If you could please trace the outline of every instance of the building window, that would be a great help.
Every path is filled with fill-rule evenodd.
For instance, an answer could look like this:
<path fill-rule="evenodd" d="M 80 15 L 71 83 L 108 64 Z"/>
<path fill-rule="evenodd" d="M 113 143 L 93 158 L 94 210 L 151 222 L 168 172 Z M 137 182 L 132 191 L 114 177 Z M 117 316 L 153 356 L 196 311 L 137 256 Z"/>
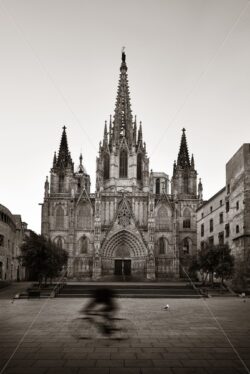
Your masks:
<path fill-rule="evenodd" d="M 140 180 L 142 179 L 142 155 L 140 152 L 137 156 L 137 179 Z"/>
<path fill-rule="evenodd" d="M 228 184 L 227 187 L 227 194 L 231 193 L 230 192 L 230 184 Z"/>
<path fill-rule="evenodd" d="M 204 234 L 204 224 L 201 224 L 201 235 L 203 238 Z"/>
<path fill-rule="evenodd" d="M 210 232 L 213 232 L 213 219 L 210 219 Z"/>
<path fill-rule="evenodd" d="M 65 228 L 64 227 L 64 211 L 62 207 L 60 206 L 59 206 L 56 211 L 56 228 L 61 229 Z"/>
<path fill-rule="evenodd" d="M 205 242 L 203 241 L 201 241 L 201 250 L 204 250 L 205 246 Z"/>
<path fill-rule="evenodd" d="M 185 254 L 189 254 L 191 249 L 191 239 L 187 238 L 186 237 L 183 241 L 183 253 Z"/>
<path fill-rule="evenodd" d="M 211 213 L 213 211 L 213 207 L 211 205 L 210 210 Z"/>
<path fill-rule="evenodd" d="M 183 186 L 184 184 L 184 193 L 187 194 L 189 193 L 189 180 L 187 175 L 184 175 Z"/>
<path fill-rule="evenodd" d="M 156 194 L 160 194 L 160 180 L 161 179 L 157 178 L 155 184 L 155 192 Z"/>
<path fill-rule="evenodd" d="M 159 254 L 165 254 L 165 240 L 162 236 L 160 239 L 159 237 Z"/>
<path fill-rule="evenodd" d="M 223 223 L 223 213 L 224 212 L 220 213 L 219 218 L 219 222 L 220 224 Z"/>
<path fill-rule="evenodd" d="M 64 192 L 64 175 L 60 174 L 62 175 L 59 175 L 59 193 Z"/>
<path fill-rule="evenodd" d="M 92 218 L 92 213 L 91 208 L 89 204 L 85 204 L 82 206 L 80 206 L 77 212 L 77 228 L 80 229 L 89 229 L 91 228 Z"/>
<path fill-rule="evenodd" d="M 171 224 L 172 226 L 172 221 L 169 215 L 169 212 L 165 205 L 163 205 L 159 207 L 155 220 L 156 228 L 158 230 L 172 230 Z"/>
<path fill-rule="evenodd" d="M 83 236 L 80 240 L 80 254 L 86 254 L 88 251 L 88 238 L 85 236 Z"/>
<path fill-rule="evenodd" d="M 0 246 L 4 246 L 4 235 L 0 235 Z"/>
<path fill-rule="evenodd" d="M 204 213 L 201 213 L 201 218 L 205 217 L 204 216 Z"/>
<path fill-rule="evenodd" d="M 223 203 L 221 199 L 220 201 L 220 205 L 221 207 Z"/>
<path fill-rule="evenodd" d="M 123 149 L 120 153 L 120 164 L 119 177 L 122 178 L 127 178 L 128 161 L 127 151 Z"/>
<path fill-rule="evenodd" d="M 239 225 L 236 225 L 236 233 L 239 233 Z"/>
<path fill-rule="evenodd" d="M 190 209 L 186 208 L 185 208 L 183 212 L 183 228 L 190 228 L 191 226 L 191 214 Z"/>
<path fill-rule="evenodd" d="M 105 181 L 107 179 L 109 179 L 110 175 L 110 157 L 108 153 L 105 153 L 104 156 L 104 177 Z"/>
<path fill-rule="evenodd" d="M 61 238 L 60 236 L 56 238 L 55 241 L 56 245 L 60 248 L 63 248 L 63 241 L 62 236 Z"/>
<path fill-rule="evenodd" d="M 229 237 L 230 233 L 230 228 L 229 224 L 226 224 L 225 227 L 225 236 L 228 237 Z"/>
<path fill-rule="evenodd" d="M 190 219 L 184 219 L 183 222 L 183 228 L 190 228 L 191 226 L 191 224 Z"/>
<path fill-rule="evenodd" d="M 239 201 L 237 201 L 236 204 L 236 210 L 239 210 Z"/>
<path fill-rule="evenodd" d="M 230 207 L 229 202 L 228 200 L 226 203 L 226 212 L 229 212 Z"/>
<path fill-rule="evenodd" d="M 218 241 L 220 245 L 223 245 L 224 243 L 224 232 L 223 231 L 219 233 L 218 236 Z"/>
<path fill-rule="evenodd" d="M 212 236 L 211 235 L 208 239 L 209 246 L 213 246 L 214 244 L 214 237 Z"/>

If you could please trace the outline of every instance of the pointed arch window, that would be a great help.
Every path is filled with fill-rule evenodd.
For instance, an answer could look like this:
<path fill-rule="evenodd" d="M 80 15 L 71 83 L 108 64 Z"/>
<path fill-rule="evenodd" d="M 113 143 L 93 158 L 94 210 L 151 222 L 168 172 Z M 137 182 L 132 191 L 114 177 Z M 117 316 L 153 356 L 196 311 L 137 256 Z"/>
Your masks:
<path fill-rule="evenodd" d="M 190 228 L 191 226 L 191 213 L 189 209 L 187 208 L 185 208 L 183 214 L 183 228 Z"/>
<path fill-rule="evenodd" d="M 88 251 L 88 238 L 85 236 L 84 236 L 80 238 L 79 244 L 80 254 L 86 254 Z"/>
<path fill-rule="evenodd" d="M 110 157 L 108 153 L 105 153 L 104 156 L 104 178 L 105 180 L 110 178 Z"/>
<path fill-rule="evenodd" d="M 142 155 L 140 152 L 137 156 L 137 179 L 140 180 L 142 179 Z"/>
<path fill-rule="evenodd" d="M 165 254 L 165 241 L 164 237 L 160 237 L 159 240 L 159 253 L 160 255 Z"/>
<path fill-rule="evenodd" d="M 165 205 L 163 205 L 159 207 L 159 208 L 155 218 L 156 230 L 170 231 L 172 226 L 171 222 L 172 222 L 171 218 L 171 214 L 170 212 Z"/>
<path fill-rule="evenodd" d="M 160 194 L 160 178 L 157 178 L 155 184 L 155 192 L 156 194 Z"/>
<path fill-rule="evenodd" d="M 190 254 L 192 247 L 192 242 L 190 238 L 184 238 L 183 243 L 183 253 L 186 254 Z"/>
<path fill-rule="evenodd" d="M 87 204 L 82 205 L 84 206 L 80 206 L 77 212 L 77 228 L 80 229 L 91 229 L 92 215 L 91 207 Z"/>
<path fill-rule="evenodd" d="M 127 178 L 128 161 L 128 158 L 127 151 L 123 149 L 120 153 L 120 162 L 119 177 L 122 178 Z"/>
<path fill-rule="evenodd" d="M 64 192 L 64 175 L 60 174 L 59 177 L 59 193 L 62 192 Z"/>
<path fill-rule="evenodd" d="M 64 211 L 62 207 L 60 205 L 56 210 L 56 228 L 59 229 L 64 229 Z"/>
<path fill-rule="evenodd" d="M 60 236 L 56 238 L 55 241 L 56 245 L 60 248 L 63 248 L 63 240 L 61 236 Z"/>
<path fill-rule="evenodd" d="M 183 185 L 184 191 L 182 191 L 186 194 L 190 193 L 189 192 L 189 179 L 187 174 L 184 175 Z"/>

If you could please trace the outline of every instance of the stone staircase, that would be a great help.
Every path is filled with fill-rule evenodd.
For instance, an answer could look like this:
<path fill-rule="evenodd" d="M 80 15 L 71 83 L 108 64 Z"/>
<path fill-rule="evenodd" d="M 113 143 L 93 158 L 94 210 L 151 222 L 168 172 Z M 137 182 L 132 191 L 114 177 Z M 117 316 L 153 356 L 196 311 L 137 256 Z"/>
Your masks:
<path fill-rule="evenodd" d="M 86 298 L 91 297 L 94 289 L 99 288 L 112 288 L 117 298 L 201 298 L 202 296 L 190 283 L 184 282 L 167 282 L 161 283 L 145 282 L 138 282 L 136 283 L 128 282 L 67 282 L 56 296 L 60 298 Z"/>

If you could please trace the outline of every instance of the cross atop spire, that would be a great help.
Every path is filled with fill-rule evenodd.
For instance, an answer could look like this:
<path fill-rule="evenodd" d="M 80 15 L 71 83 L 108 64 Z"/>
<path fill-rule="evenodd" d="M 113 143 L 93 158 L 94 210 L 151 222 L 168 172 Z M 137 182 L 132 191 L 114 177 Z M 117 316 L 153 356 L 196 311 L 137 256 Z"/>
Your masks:
<path fill-rule="evenodd" d="M 125 64 L 126 60 L 125 48 L 123 45 L 122 50 L 122 62 L 124 62 Z"/>
<path fill-rule="evenodd" d="M 182 130 L 182 133 L 183 131 L 181 141 L 180 148 L 177 161 L 177 166 L 179 166 L 182 168 L 186 168 L 191 166 L 190 164 L 190 160 L 189 155 L 187 143 L 185 131 L 186 131 L 184 127 Z"/>

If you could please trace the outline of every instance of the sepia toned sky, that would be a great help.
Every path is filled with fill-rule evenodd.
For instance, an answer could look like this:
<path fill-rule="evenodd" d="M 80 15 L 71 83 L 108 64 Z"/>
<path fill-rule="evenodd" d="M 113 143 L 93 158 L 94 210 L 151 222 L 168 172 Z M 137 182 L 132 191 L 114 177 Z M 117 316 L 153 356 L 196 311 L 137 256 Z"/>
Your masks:
<path fill-rule="evenodd" d="M 98 145 L 103 135 L 104 122 L 114 110 L 122 48 L 126 47 L 128 73 L 133 113 L 143 125 L 143 134 L 150 160 L 150 167 L 155 171 L 163 171 L 172 176 L 173 163 L 178 153 L 182 127 L 186 128 L 190 154 L 194 154 L 196 168 L 203 183 L 205 200 L 225 185 L 225 164 L 242 144 L 250 142 L 250 7 L 248 0 L 28 0 L 1 0 L 0 5 L 0 191 L 0 203 L 6 206 L 15 214 L 20 214 L 31 229 L 40 232 L 40 213 L 44 190 L 44 183 L 52 165 L 53 153 L 58 150 L 63 126 L 67 126 L 69 147 L 76 167 L 82 151 L 84 164 L 91 177 L 91 191 L 95 190 L 95 170 Z"/>

